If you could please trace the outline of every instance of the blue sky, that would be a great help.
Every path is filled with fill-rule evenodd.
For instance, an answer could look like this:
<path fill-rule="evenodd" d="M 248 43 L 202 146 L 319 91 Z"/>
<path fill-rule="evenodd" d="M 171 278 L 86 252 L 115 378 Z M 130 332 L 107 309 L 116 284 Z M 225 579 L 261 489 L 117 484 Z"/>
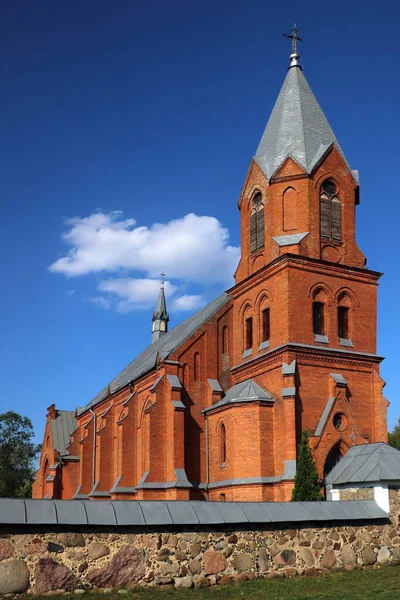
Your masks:
<path fill-rule="evenodd" d="M 352 167 L 360 170 L 361 203 L 357 210 L 357 240 L 372 269 L 384 272 L 379 291 L 379 353 L 387 357 L 381 368 L 390 405 L 389 426 L 400 416 L 400 399 L 396 385 L 400 328 L 397 297 L 399 200 L 396 186 L 399 152 L 398 3 L 365 2 L 307 3 L 227 0 L 197 3 L 149 1 L 83 2 L 56 3 L 45 0 L 3 3 L 0 27 L 0 111 L 1 285 L 0 306 L 2 385 L 0 411 L 15 409 L 33 420 L 38 442 L 42 439 L 46 407 L 55 402 L 58 408 L 72 409 L 87 402 L 150 341 L 151 310 L 161 270 L 166 270 L 172 326 L 231 284 L 239 237 L 237 200 L 251 159 L 286 73 L 290 43 L 281 36 L 296 21 L 304 41 L 300 45 L 304 71 Z M 80 250 L 74 261 L 64 261 L 71 247 Z M 171 239 L 179 239 L 178 252 L 172 252 Z"/>

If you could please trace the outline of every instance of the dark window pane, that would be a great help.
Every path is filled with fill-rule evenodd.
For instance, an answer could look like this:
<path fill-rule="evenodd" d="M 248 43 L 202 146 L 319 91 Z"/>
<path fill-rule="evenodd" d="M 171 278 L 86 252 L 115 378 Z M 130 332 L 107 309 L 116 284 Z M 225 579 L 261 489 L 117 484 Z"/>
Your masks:
<path fill-rule="evenodd" d="M 262 194 L 259 192 L 258 192 L 254 195 L 253 200 L 253 205 L 257 205 L 261 203 L 262 199 Z"/>
<path fill-rule="evenodd" d="M 245 349 L 251 349 L 253 345 L 253 333 L 252 318 L 247 318 L 245 324 L 245 338 L 246 336 L 245 343 Z"/>
<path fill-rule="evenodd" d="M 222 423 L 220 433 L 221 431 L 221 464 L 227 463 L 226 462 L 226 431 L 224 423 L 223 425 Z"/>
<path fill-rule="evenodd" d="M 332 180 L 326 180 L 322 185 L 323 190 L 329 194 L 330 195 L 335 195 L 337 191 L 337 188 L 335 182 Z"/>
<path fill-rule="evenodd" d="M 338 337 L 344 339 L 348 339 L 349 335 L 348 324 L 349 308 L 340 306 L 338 309 Z"/>
<path fill-rule="evenodd" d="M 313 328 L 314 334 L 319 335 L 324 335 L 324 304 L 320 302 L 313 302 Z"/>
<path fill-rule="evenodd" d="M 267 341 L 270 339 L 270 309 L 268 308 L 262 311 L 262 342 Z"/>

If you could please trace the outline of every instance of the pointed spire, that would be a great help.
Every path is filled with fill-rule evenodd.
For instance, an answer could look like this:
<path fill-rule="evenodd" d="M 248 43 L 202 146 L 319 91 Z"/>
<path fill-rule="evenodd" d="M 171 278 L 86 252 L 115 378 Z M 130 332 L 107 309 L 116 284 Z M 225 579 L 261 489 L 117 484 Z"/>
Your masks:
<path fill-rule="evenodd" d="M 330 146 L 334 144 L 349 168 L 350 168 L 335 136 L 304 75 L 298 61 L 297 43 L 300 39 L 295 26 L 291 34 L 282 34 L 292 40 L 292 53 L 290 57 L 291 62 L 284 82 L 256 152 L 255 159 L 266 177 L 270 179 L 289 156 L 293 158 L 307 174 L 311 173 Z"/>
<path fill-rule="evenodd" d="M 169 317 L 166 306 L 166 302 L 164 288 L 165 277 L 165 273 L 161 273 L 161 282 L 159 295 L 156 307 L 153 313 L 152 322 L 153 322 L 152 331 L 152 342 L 157 341 L 162 335 L 167 334 Z"/>

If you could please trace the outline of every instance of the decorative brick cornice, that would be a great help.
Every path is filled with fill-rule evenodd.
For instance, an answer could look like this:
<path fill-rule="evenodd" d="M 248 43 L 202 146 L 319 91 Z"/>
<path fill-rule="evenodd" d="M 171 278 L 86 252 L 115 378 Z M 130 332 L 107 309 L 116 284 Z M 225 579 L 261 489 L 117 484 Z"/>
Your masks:
<path fill-rule="evenodd" d="M 298 343 L 289 342 L 268 351 L 249 360 L 234 366 L 231 369 L 233 376 L 239 373 L 242 379 L 243 374 L 249 375 L 256 372 L 260 373 L 260 366 L 266 368 L 282 360 L 282 353 L 291 352 L 296 356 L 296 360 L 309 360 L 313 362 L 319 362 L 340 364 L 368 368 L 373 368 L 373 364 L 379 364 L 384 358 L 374 354 L 357 352 L 351 349 L 347 350 L 327 347 L 321 347 Z"/>
<path fill-rule="evenodd" d="M 278 257 L 228 290 L 227 293 L 235 297 L 239 296 L 250 288 L 254 287 L 258 283 L 265 280 L 283 268 L 288 267 L 296 268 L 324 275 L 328 273 L 343 276 L 345 273 L 348 280 L 362 281 L 369 280 L 376 285 L 383 273 L 370 270 L 338 263 L 334 263 L 301 255 L 287 253 Z"/>

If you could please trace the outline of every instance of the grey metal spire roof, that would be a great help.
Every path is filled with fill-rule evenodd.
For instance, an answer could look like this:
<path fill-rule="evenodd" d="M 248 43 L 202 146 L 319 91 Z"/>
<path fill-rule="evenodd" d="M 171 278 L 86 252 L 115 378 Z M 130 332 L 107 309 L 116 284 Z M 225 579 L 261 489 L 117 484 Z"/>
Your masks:
<path fill-rule="evenodd" d="M 226 393 L 223 399 L 202 411 L 205 412 L 230 404 L 241 402 L 266 401 L 270 402 L 274 400 L 271 394 L 264 389 L 251 379 L 248 379 L 231 387 Z"/>
<path fill-rule="evenodd" d="M 209 319 L 215 313 L 225 304 L 231 299 L 225 292 L 193 315 L 175 327 L 170 331 L 151 344 L 140 354 L 99 393 L 93 399 L 86 407 L 77 409 L 79 414 L 81 414 L 107 397 L 109 388 L 111 393 L 121 388 L 150 370 L 155 367 L 158 354 L 165 359 Z"/>
<path fill-rule="evenodd" d="M 381 442 L 379 443 L 365 444 L 352 447 L 340 460 L 326 477 L 326 484 L 332 484 L 336 485 L 340 484 L 388 481 L 400 483 L 400 451 L 392 447 L 385 443 Z"/>
<path fill-rule="evenodd" d="M 169 317 L 166 306 L 166 302 L 164 288 L 164 281 L 162 281 L 161 285 L 158 299 L 156 307 L 153 314 L 152 320 L 162 320 L 169 321 Z"/>
<path fill-rule="evenodd" d="M 309 175 L 331 145 L 334 144 L 348 166 L 349 166 L 334 134 L 305 77 L 300 66 L 295 62 L 289 69 L 286 77 L 256 152 L 255 159 L 267 178 L 270 179 L 287 157 L 291 156 Z M 356 177 L 354 171 L 352 176 Z"/>

